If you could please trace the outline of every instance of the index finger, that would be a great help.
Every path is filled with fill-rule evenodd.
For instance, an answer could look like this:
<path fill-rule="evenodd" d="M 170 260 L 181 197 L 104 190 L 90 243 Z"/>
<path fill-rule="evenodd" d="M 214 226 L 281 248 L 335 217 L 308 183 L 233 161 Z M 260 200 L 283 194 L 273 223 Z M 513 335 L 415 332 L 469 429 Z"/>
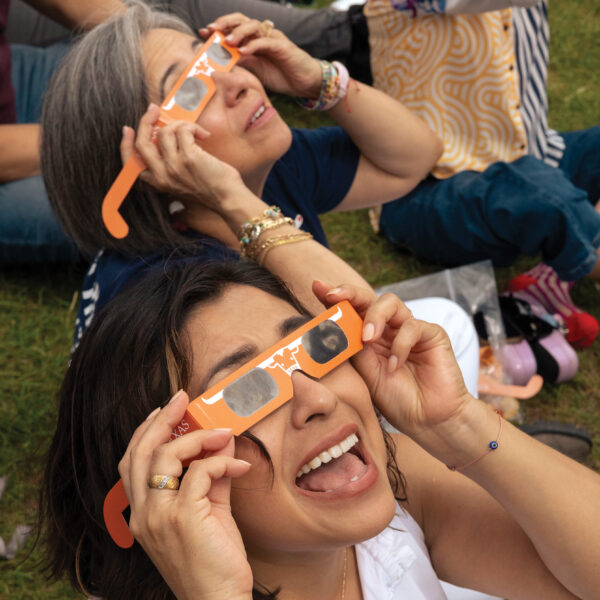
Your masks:
<path fill-rule="evenodd" d="M 204 28 L 210 32 L 219 31 L 226 35 L 230 33 L 234 28 L 246 22 L 250 21 L 250 18 L 240 12 L 236 12 L 220 16 L 216 20 L 209 24 Z"/>
<path fill-rule="evenodd" d="M 374 341 L 380 338 L 387 326 L 394 328 L 400 327 L 404 322 L 412 317 L 412 313 L 396 295 L 388 293 L 378 297 L 373 290 L 362 288 L 348 284 L 344 284 L 333 288 L 321 281 L 313 283 L 313 290 L 318 299 L 328 307 L 343 300 L 348 300 L 363 319 L 363 341 Z"/>

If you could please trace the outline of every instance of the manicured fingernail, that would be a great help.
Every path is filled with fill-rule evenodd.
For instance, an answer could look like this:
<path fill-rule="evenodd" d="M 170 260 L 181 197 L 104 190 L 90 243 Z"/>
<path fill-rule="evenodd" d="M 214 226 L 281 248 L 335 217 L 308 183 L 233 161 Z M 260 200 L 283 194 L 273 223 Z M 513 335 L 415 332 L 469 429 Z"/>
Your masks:
<path fill-rule="evenodd" d="M 398 365 L 398 360 L 397 356 L 391 354 L 388 360 L 388 370 L 390 373 L 396 370 L 396 369 Z"/>
<path fill-rule="evenodd" d="M 238 462 L 246 465 L 251 466 L 251 463 L 248 462 L 244 460 L 240 459 L 236 459 Z"/>
<path fill-rule="evenodd" d="M 341 293 L 342 289 L 338 287 L 332 289 L 327 292 L 327 296 L 328 295 L 332 294 L 330 295 Z"/>
<path fill-rule="evenodd" d="M 232 429 L 230 428 L 216 428 L 212 430 L 214 431 L 217 432 L 232 432 Z"/>
<path fill-rule="evenodd" d="M 181 389 L 169 400 L 169 404 L 172 403 L 184 393 L 184 391 L 185 390 Z"/>
<path fill-rule="evenodd" d="M 372 339 L 374 335 L 375 331 L 375 329 L 374 324 L 370 323 L 366 323 L 363 328 L 363 341 L 368 341 Z"/>
<path fill-rule="evenodd" d="M 146 421 L 151 419 L 154 418 L 161 409 L 160 407 L 156 407 L 146 418 Z"/>
<path fill-rule="evenodd" d="M 127 126 L 123 126 L 122 131 L 122 135 L 125 136 L 127 132 Z"/>
<path fill-rule="evenodd" d="M 215 23 L 211 23 L 207 25 L 206 24 L 206 28 L 215 28 L 216 26 L 216 24 Z"/>
<path fill-rule="evenodd" d="M 226 38 L 227 43 L 228 42 L 232 42 L 235 39 L 235 35 L 231 34 L 229 34 Z"/>

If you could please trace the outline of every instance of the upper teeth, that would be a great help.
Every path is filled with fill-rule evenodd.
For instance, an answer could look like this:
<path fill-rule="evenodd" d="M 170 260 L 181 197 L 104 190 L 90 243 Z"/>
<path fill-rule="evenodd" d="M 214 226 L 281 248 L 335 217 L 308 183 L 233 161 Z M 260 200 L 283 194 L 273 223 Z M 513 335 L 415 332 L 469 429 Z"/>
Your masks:
<path fill-rule="evenodd" d="M 265 106 L 263 105 L 261 105 L 257 111 L 254 114 L 251 119 L 251 123 L 255 122 L 264 112 L 265 110 Z"/>
<path fill-rule="evenodd" d="M 351 434 L 341 442 L 320 453 L 320 454 L 304 465 L 301 468 L 298 472 L 297 477 L 298 478 L 307 473 L 320 467 L 323 463 L 327 463 L 335 458 L 339 458 L 344 453 L 351 449 L 359 440 L 356 434 Z"/>

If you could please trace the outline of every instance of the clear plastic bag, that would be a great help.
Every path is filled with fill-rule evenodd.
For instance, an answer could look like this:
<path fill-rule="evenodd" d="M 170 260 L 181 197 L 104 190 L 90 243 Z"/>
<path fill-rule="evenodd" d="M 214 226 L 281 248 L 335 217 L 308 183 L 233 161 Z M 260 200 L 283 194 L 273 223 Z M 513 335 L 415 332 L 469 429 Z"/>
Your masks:
<path fill-rule="evenodd" d="M 500 311 L 495 275 L 492 264 L 490 260 L 486 260 L 455 268 L 447 269 L 431 274 L 381 287 L 377 289 L 377 293 L 393 292 L 404 301 L 427 297 L 443 297 L 454 301 L 473 317 L 478 313 L 482 313 L 488 336 L 488 342 L 497 358 L 499 349 L 505 342 L 505 334 Z"/>
<path fill-rule="evenodd" d="M 450 299 L 459 305 L 474 319 L 477 314 L 483 321 L 487 335 L 485 346 L 480 344 L 479 391 L 482 399 L 502 411 L 505 417 L 514 421 L 522 421 L 522 416 L 518 399 L 504 392 L 494 393 L 485 390 L 495 383 L 510 384 L 511 382 L 502 363 L 504 354 L 501 350 L 507 341 L 502 320 L 494 271 L 490 260 L 485 260 L 460 267 L 448 269 L 431 274 L 381 287 L 376 290 L 379 294 L 389 292 L 396 294 L 404 301 L 428 297 L 441 297 Z"/>

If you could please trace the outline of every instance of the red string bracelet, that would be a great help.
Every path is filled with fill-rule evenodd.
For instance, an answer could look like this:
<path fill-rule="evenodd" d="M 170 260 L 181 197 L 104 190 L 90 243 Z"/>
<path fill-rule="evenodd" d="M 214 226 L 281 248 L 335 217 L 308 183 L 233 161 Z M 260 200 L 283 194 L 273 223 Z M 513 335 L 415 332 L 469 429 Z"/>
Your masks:
<path fill-rule="evenodd" d="M 499 419 L 499 430 L 497 436 L 495 440 L 489 442 L 488 447 L 485 452 L 480 455 L 474 459 L 463 465 L 459 466 L 451 466 L 447 465 L 447 468 L 452 471 L 460 471 L 472 465 L 486 456 L 492 451 L 497 449 L 499 445 L 500 438 L 502 431 L 502 423 L 503 421 L 501 411 L 495 410 L 498 415 Z"/>

